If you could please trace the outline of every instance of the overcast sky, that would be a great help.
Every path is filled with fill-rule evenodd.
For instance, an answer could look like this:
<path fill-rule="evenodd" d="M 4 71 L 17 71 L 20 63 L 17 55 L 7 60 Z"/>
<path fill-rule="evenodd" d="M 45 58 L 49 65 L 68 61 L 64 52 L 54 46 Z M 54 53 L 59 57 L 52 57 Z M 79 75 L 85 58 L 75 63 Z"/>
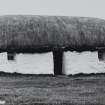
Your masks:
<path fill-rule="evenodd" d="M 0 15 L 11 14 L 24 14 L 41 15 L 57 15 L 76 16 L 80 16 L 91 17 L 104 18 L 105 20 L 105 0 L 0 0 Z"/>

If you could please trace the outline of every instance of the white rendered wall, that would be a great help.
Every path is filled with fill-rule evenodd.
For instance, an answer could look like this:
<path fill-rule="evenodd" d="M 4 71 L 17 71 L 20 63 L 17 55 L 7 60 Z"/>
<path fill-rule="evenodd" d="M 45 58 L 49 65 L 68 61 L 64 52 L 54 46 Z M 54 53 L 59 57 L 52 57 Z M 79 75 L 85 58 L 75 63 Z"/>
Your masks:
<path fill-rule="evenodd" d="M 13 72 L 26 73 L 33 74 L 31 73 L 38 74 L 53 74 L 53 57 L 52 53 L 35 54 L 16 54 L 15 60 L 11 61 L 9 60 L 8 62 L 7 57 L 7 53 L 0 53 L 0 71 Z"/>
<path fill-rule="evenodd" d="M 98 73 L 105 72 L 105 65 L 104 61 L 99 61 L 98 56 L 98 52 L 85 52 L 79 53 L 75 52 L 71 52 L 67 51 L 69 52 L 64 52 L 63 60 L 64 58 L 63 65 L 63 71 L 65 74 L 69 74 L 84 73 Z"/>
<path fill-rule="evenodd" d="M 7 53 L 0 53 L 0 71 L 13 72 L 25 73 L 44 74 L 51 74 L 49 73 L 53 74 L 53 56 L 51 52 L 50 53 L 38 54 L 17 54 L 15 60 L 16 61 L 8 61 L 7 58 Z M 101 61 L 99 61 L 97 52 L 85 52 L 79 53 L 75 52 L 71 52 L 67 51 L 69 52 L 64 52 L 63 59 L 63 71 L 65 74 L 69 74 L 82 73 L 80 72 L 86 73 L 90 73 L 105 72 L 105 63 Z"/>

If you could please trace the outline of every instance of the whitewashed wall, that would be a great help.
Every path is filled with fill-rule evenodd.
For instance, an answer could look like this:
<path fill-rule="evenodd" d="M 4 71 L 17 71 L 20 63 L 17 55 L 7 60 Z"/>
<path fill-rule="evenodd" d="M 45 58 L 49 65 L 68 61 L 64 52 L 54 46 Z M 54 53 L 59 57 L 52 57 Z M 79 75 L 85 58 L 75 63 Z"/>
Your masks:
<path fill-rule="evenodd" d="M 53 74 L 53 56 L 51 52 L 50 53 L 38 54 L 17 54 L 15 60 L 16 61 L 8 61 L 7 58 L 7 53 L 0 53 L 0 71 L 13 72 L 26 73 L 43 74 Z M 79 53 L 75 52 L 71 52 L 67 51 L 69 52 L 64 52 L 63 59 L 63 71 L 65 74 L 69 74 L 82 73 L 80 72 L 85 73 L 90 73 L 105 72 L 105 63 L 98 60 L 98 56 L 97 52 L 85 52 Z"/>
<path fill-rule="evenodd" d="M 69 74 L 84 73 L 96 73 L 105 72 L 105 63 L 101 61 L 99 61 L 98 56 L 98 52 L 85 52 L 79 53 L 75 52 L 71 52 L 67 51 L 69 52 L 64 52 L 63 60 L 64 58 L 63 65 L 63 71 L 65 74 Z"/>
<path fill-rule="evenodd" d="M 9 60 L 8 62 L 7 57 L 7 53 L 0 53 L 0 71 L 12 72 L 27 73 L 32 74 L 30 73 L 39 74 L 51 74 L 49 73 L 53 74 L 53 57 L 52 53 L 36 54 L 17 54 L 15 58 L 15 61 L 11 61 Z"/>

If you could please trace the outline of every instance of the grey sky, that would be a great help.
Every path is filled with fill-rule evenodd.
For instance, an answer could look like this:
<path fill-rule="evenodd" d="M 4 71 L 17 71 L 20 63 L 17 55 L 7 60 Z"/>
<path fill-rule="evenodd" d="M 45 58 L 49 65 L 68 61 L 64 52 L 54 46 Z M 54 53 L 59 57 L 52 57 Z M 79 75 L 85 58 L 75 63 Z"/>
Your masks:
<path fill-rule="evenodd" d="M 105 20 L 105 12 L 104 14 L 105 6 L 105 0 L 0 0 L 0 15 L 11 14 L 25 14 L 42 15 L 61 15 L 76 16 L 80 16 L 93 17 L 104 18 Z"/>

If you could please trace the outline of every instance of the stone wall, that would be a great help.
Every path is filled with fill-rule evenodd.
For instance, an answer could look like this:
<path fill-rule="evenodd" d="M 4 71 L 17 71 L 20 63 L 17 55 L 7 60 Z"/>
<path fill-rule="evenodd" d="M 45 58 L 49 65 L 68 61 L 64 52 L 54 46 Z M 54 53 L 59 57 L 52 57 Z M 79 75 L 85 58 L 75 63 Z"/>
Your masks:
<path fill-rule="evenodd" d="M 98 73 L 105 72 L 105 65 L 104 61 L 99 61 L 98 56 L 98 52 L 83 52 L 79 53 L 75 52 L 71 52 L 67 51 L 69 52 L 64 52 L 63 61 L 63 71 L 65 74 L 69 74 L 84 73 Z"/>
<path fill-rule="evenodd" d="M 53 56 L 52 52 L 48 52 L 50 53 L 38 54 L 16 54 L 15 59 L 13 60 L 8 60 L 7 57 L 7 53 L 0 53 L 0 71 L 13 72 L 26 73 L 33 74 L 31 73 L 38 74 L 53 74 L 54 72 Z M 72 52 L 68 51 L 63 53 L 63 74 L 69 74 L 84 73 L 98 73 L 105 72 L 105 65 L 104 61 L 100 61 L 98 58 L 98 52 L 80 52 L 82 53 Z"/>
<path fill-rule="evenodd" d="M 15 59 L 16 60 L 7 60 L 7 53 L 0 53 L 0 71 L 15 72 L 23 73 L 27 73 L 32 74 L 30 73 L 39 74 L 49 74 L 51 73 L 52 75 L 53 71 L 53 56 L 51 52 L 50 53 L 36 54 L 16 54 Z"/>

